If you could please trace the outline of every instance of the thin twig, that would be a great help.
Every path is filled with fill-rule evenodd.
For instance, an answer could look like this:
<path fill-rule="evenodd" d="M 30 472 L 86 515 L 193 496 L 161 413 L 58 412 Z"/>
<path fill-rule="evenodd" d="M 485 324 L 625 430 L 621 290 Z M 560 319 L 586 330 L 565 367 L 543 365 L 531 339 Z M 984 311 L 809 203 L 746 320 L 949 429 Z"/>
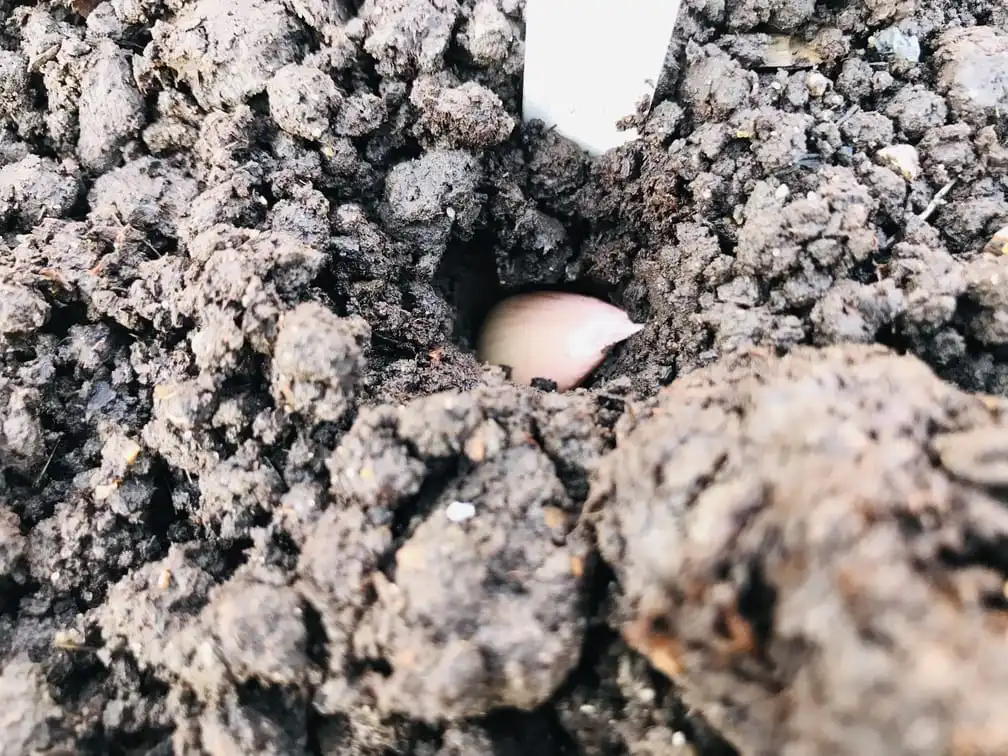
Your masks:
<path fill-rule="evenodd" d="M 918 220 L 922 221 L 926 221 L 930 218 L 942 203 L 945 197 L 951 190 L 958 180 L 953 178 L 937 192 L 932 200 L 920 215 L 918 215 Z"/>
<path fill-rule="evenodd" d="M 37 487 L 47 471 L 52 461 L 62 439 L 62 435 L 57 438 L 57 439 L 52 450 L 43 467 L 34 481 L 33 487 Z"/>
<path fill-rule="evenodd" d="M 854 104 L 834 123 L 838 127 L 844 124 L 861 111 L 861 106 Z"/>

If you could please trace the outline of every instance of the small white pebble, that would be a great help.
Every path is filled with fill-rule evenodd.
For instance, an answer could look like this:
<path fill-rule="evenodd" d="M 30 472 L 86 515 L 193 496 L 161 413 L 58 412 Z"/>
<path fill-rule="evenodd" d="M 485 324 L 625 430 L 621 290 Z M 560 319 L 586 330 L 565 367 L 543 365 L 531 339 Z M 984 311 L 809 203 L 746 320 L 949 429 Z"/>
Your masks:
<path fill-rule="evenodd" d="M 921 167 L 918 152 L 913 146 L 905 144 L 893 144 L 882 149 L 877 153 L 879 158 L 884 164 L 893 169 L 908 180 L 915 180 L 921 174 Z"/>
<path fill-rule="evenodd" d="M 445 512 L 446 516 L 451 522 L 456 523 L 463 522 L 475 516 L 475 506 L 469 502 L 454 501 L 447 507 Z"/>
<path fill-rule="evenodd" d="M 919 62 L 921 54 L 921 46 L 917 37 L 905 33 L 896 27 L 892 26 L 876 33 L 869 38 L 869 45 L 877 50 L 883 57 L 891 57 L 900 62 L 913 63 Z"/>
<path fill-rule="evenodd" d="M 814 97 L 822 97 L 830 87 L 831 83 L 829 79 L 821 73 L 815 72 L 811 72 L 806 76 L 805 83 L 806 88 L 810 95 Z"/>
<path fill-rule="evenodd" d="M 656 694 L 654 690 L 650 688 L 643 688 L 638 691 L 637 696 L 640 701 L 644 703 L 651 703 L 656 699 Z"/>
<path fill-rule="evenodd" d="M 589 715 L 594 715 L 597 711 L 596 706 L 589 704 L 583 704 L 578 708 L 582 714 Z M 1008 583 L 1006 583 L 1006 590 L 1008 590 Z"/>
<path fill-rule="evenodd" d="M 775 191 L 775 197 L 782 200 L 787 198 L 790 193 L 789 187 L 785 184 L 781 184 Z"/>
<path fill-rule="evenodd" d="M 117 487 L 114 483 L 108 483 L 106 484 L 101 484 L 94 487 L 93 494 L 94 499 L 97 503 L 103 501 L 111 496 L 116 491 Z"/>
<path fill-rule="evenodd" d="M 349 39 L 356 40 L 363 40 L 367 33 L 367 29 L 363 21 L 359 18 L 354 18 L 344 25 L 344 32 Z"/>
<path fill-rule="evenodd" d="M 686 745 L 687 739 L 685 735 L 680 731 L 675 731 L 671 738 L 673 746 L 678 747 L 682 747 Z"/>
<path fill-rule="evenodd" d="M 983 252 L 994 255 L 1000 254 L 1003 255 L 1008 255 L 1008 226 L 1005 226 L 996 232 L 984 248 Z"/>
<path fill-rule="evenodd" d="M 54 631 L 53 641 L 55 646 L 63 648 L 71 648 L 85 645 L 85 639 L 82 633 L 78 629 L 71 628 L 69 629 Z"/>

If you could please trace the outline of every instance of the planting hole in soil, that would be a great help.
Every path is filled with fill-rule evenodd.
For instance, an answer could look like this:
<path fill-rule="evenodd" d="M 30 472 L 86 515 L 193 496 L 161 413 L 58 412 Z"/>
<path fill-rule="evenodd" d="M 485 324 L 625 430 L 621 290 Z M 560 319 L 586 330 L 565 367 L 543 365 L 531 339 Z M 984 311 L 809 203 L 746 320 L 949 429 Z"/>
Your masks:
<path fill-rule="evenodd" d="M 0 753 L 627 756 L 649 754 L 1007 754 L 1008 517 L 1008 8 L 1002 0 L 685 0 L 651 110 L 627 116 L 636 137 L 596 156 L 522 113 L 524 3 L 519 0 L 43 0 L 0 4 Z M 638 325 L 572 386 L 508 379 L 504 369 L 479 359 L 480 334 L 494 305 L 529 291 L 587 295 Z M 587 314 L 550 333 L 555 345 L 591 319 Z"/>

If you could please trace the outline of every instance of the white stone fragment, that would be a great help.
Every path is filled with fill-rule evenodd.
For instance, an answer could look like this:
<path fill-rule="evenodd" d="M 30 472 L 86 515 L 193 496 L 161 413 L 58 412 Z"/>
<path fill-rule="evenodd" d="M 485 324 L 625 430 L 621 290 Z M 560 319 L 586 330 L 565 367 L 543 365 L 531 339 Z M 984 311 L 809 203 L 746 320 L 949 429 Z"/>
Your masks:
<path fill-rule="evenodd" d="M 906 144 L 896 144 L 885 147 L 877 153 L 879 158 L 886 166 L 891 168 L 908 180 L 913 181 L 920 175 L 921 170 L 920 159 L 917 151 L 913 146 Z"/>
<path fill-rule="evenodd" d="M 471 502 L 453 501 L 446 509 L 445 513 L 447 518 L 454 523 L 460 523 L 470 519 L 475 516 L 475 507 Z"/>

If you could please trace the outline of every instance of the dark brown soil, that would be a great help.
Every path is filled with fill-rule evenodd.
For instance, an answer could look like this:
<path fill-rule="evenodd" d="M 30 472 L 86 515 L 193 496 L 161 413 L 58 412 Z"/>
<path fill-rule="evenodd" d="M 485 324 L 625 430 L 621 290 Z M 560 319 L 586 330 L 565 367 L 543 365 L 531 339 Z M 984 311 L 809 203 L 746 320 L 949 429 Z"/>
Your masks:
<path fill-rule="evenodd" d="M 355 754 L 359 756 L 974 755 L 1008 753 L 1008 254 L 990 239 L 1008 223 L 1008 9 L 1000 0 L 687 0 L 662 92 L 640 140 L 593 160 L 542 126 L 521 124 L 522 0 L 0 0 L 0 754 Z M 647 327 L 613 352 L 583 390 L 561 394 L 515 385 L 472 355 L 480 319 L 503 294 L 542 286 L 591 293 L 621 306 Z"/>

